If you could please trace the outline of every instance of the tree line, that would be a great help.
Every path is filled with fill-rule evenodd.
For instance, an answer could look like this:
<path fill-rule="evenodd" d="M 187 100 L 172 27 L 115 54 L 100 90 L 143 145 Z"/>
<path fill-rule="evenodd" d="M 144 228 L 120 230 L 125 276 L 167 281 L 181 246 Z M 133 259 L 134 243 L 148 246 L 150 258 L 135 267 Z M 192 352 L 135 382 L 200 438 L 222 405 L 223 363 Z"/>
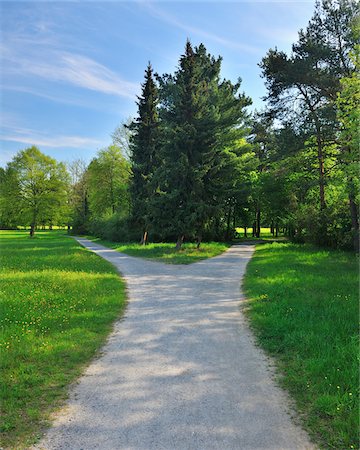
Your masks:
<path fill-rule="evenodd" d="M 197 241 L 231 239 L 237 226 L 244 227 L 245 235 L 250 227 L 254 236 L 261 237 L 261 226 L 270 226 L 275 236 L 281 230 L 294 240 L 336 247 L 358 248 L 359 172 L 359 50 L 359 27 L 357 3 L 351 0 L 324 0 L 316 4 L 314 14 L 305 30 L 300 30 L 298 39 L 289 55 L 276 49 L 270 49 L 259 64 L 267 88 L 266 109 L 251 115 L 246 111 L 252 100 L 240 91 L 241 79 L 234 83 L 220 77 L 222 58 L 210 55 L 203 44 L 195 47 L 188 41 L 174 74 L 155 74 L 149 62 L 137 104 L 137 117 L 115 130 L 112 145 L 99 151 L 89 165 L 79 160 L 66 166 L 44 155 L 35 146 L 19 152 L 0 174 L 0 227 L 30 226 L 32 235 L 37 226 L 61 224 L 79 233 L 89 233 L 113 240 L 173 240 L 179 249 L 184 239 Z"/>

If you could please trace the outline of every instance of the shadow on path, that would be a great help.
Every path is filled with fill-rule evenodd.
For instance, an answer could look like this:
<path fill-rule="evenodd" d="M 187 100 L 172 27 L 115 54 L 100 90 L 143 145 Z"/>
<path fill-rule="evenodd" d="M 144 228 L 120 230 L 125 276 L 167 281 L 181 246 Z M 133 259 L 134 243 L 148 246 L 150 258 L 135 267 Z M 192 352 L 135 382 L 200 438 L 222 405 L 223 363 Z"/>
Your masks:
<path fill-rule="evenodd" d="M 308 449 L 313 448 L 304 432 L 293 423 L 289 415 L 286 395 L 273 383 L 267 358 L 255 345 L 239 309 L 239 303 L 242 299 L 240 285 L 245 269 L 254 249 L 251 245 L 234 246 L 222 255 L 190 265 L 167 265 L 128 256 L 83 239 L 77 239 L 81 244 L 114 264 L 127 281 L 129 304 L 124 320 L 118 322 L 103 351 L 103 355 L 91 364 L 72 392 L 67 406 L 58 415 L 52 427 L 37 448 L 81 450 L 100 449 L 104 450 L 129 449 L 147 450 L 156 449 L 250 449 Z"/>

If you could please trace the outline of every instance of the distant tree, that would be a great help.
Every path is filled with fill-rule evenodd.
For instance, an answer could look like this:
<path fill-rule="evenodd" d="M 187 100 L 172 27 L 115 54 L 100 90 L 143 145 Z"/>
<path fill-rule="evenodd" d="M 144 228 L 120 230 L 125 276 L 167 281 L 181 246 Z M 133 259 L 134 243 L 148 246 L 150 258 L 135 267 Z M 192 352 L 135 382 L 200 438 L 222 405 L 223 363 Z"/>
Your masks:
<path fill-rule="evenodd" d="M 102 217 L 116 213 L 120 213 L 127 214 L 129 209 L 128 186 L 130 171 L 129 163 L 124 157 L 119 147 L 115 145 L 110 145 L 109 147 L 99 151 L 96 157 L 90 163 L 86 173 L 87 180 L 90 211 L 93 217 Z"/>
<path fill-rule="evenodd" d="M 90 213 L 89 208 L 89 193 L 88 195 L 89 188 L 87 178 L 87 165 L 85 161 L 81 159 L 77 159 L 67 165 L 67 169 L 70 177 L 69 191 L 69 204 L 71 213 L 68 228 L 72 227 L 76 232 L 85 233 L 88 227 L 88 222 Z"/>
<path fill-rule="evenodd" d="M 38 224 L 44 222 L 51 224 L 60 219 L 60 214 L 67 212 L 67 201 L 68 175 L 64 164 L 58 163 L 53 159 L 41 153 L 38 148 L 34 146 L 25 150 L 19 152 L 8 165 L 7 170 L 11 175 L 13 186 L 9 200 L 16 204 L 16 211 L 21 217 L 24 224 L 30 224 L 30 237 L 34 236 L 35 230 Z"/>
<path fill-rule="evenodd" d="M 113 144 L 117 146 L 121 149 L 122 153 L 127 160 L 131 160 L 131 141 L 133 132 L 132 131 L 131 125 L 134 119 L 130 117 L 129 118 L 120 123 L 120 125 L 116 127 L 114 131 L 111 136 L 113 141 Z"/>
<path fill-rule="evenodd" d="M 20 200 L 17 177 L 15 171 L 11 167 L 0 168 L 0 229 L 13 229 L 21 224 L 21 212 L 19 206 Z"/>
<path fill-rule="evenodd" d="M 145 72 L 145 78 L 142 88 L 142 92 L 140 97 L 138 97 L 138 116 L 129 127 L 132 134 L 130 141 L 131 163 L 132 174 L 130 187 L 131 201 L 131 219 L 136 228 L 141 229 L 142 236 L 141 241 L 144 245 L 147 240 L 151 211 L 150 210 L 150 199 L 155 189 L 153 175 L 159 162 L 158 160 L 160 143 L 159 126 L 159 120 L 157 108 L 158 102 L 158 91 L 153 76 L 153 70 L 150 63 L 149 63 Z"/>

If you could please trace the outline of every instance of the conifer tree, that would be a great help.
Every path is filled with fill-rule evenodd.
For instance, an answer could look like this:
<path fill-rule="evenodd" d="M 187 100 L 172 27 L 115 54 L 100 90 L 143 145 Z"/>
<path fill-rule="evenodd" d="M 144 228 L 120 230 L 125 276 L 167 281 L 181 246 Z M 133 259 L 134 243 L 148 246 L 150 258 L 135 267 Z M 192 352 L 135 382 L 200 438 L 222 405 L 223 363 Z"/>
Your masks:
<path fill-rule="evenodd" d="M 157 164 L 159 143 L 159 121 L 157 108 L 158 100 L 158 91 L 153 76 L 153 70 L 151 64 L 149 63 L 145 72 L 145 80 L 142 86 L 142 93 L 138 100 L 138 116 L 134 122 L 130 125 L 133 134 L 131 138 L 131 151 L 132 181 L 130 188 L 132 211 L 132 221 L 135 226 L 142 230 L 142 243 L 146 244 L 149 224 L 149 200 L 153 191 L 153 171 Z"/>
<path fill-rule="evenodd" d="M 216 59 L 208 54 L 203 44 L 194 49 L 188 40 L 175 75 L 165 75 L 159 79 L 160 87 L 161 114 L 163 134 L 163 144 L 161 150 L 161 164 L 155 174 L 159 187 L 153 201 L 154 222 L 167 238 L 172 237 L 177 238 L 177 249 L 181 246 L 184 236 L 191 237 L 196 236 L 199 246 L 203 234 L 212 219 L 218 215 L 224 201 L 223 191 L 229 180 L 224 181 L 220 174 L 224 175 L 224 168 L 233 162 L 229 155 L 229 142 L 235 138 L 231 132 L 244 116 L 243 108 L 250 102 L 244 95 L 236 96 L 240 84 L 233 85 L 227 80 L 220 82 L 221 58 Z"/>

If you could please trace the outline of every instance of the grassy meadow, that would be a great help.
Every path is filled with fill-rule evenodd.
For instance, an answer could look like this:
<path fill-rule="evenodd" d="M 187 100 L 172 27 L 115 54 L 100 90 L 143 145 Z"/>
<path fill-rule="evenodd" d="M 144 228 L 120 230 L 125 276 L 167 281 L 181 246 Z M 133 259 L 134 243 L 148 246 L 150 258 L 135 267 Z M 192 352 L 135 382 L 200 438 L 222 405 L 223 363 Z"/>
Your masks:
<path fill-rule="evenodd" d="M 291 393 L 303 418 L 305 426 L 318 444 L 325 449 L 347 449 L 358 448 L 359 411 L 358 394 L 359 383 L 358 376 L 358 319 L 359 315 L 358 296 L 358 257 L 351 253 L 320 249 L 311 246 L 290 244 L 267 244 L 258 247 L 253 258 L 249 263 L 244 283 L 245 290 L 248 300 L 246 311 L 261 346 L 273 356 L 278 364 L 281 384 Z"/>
<path fill-rule="evenodd" d="M 121 315 L 125 304 L 125 287 L 123 282 L 110 264 L 84 249 L 72 239 L 58 231 L 38 232 L 32 240 L 25 231 L 0 231 L 1 286 L 0 293 L 0 358 L 1 362 L 0 371 L 1 384 L 0 403 L 2 409 L 1 436 L 1 447 L 14 449 L 26 448 L 38 437 L 50 414 L 66 397 L 68 385 L 78 377 L 104 341 L 111 328 L 113 321 Z"/>
<path fill-rule="evenodd" d="M 125 243 L 113 242 L 104 240 L 90 236 L 85 236 L 94 242 L 127 254 L 131 256 L 155 260 L 169 264 L 190 264 L 198 261 L 216 256 L 224 252 L 230 245 L 225 243 L 213 242 L 203 242 L 198 250 L 195 243 L 185 243 L 180 250 L 175 250 L 175 243 L 150 243 L 145 246 L 140 245 L 137 243 Z"/>

